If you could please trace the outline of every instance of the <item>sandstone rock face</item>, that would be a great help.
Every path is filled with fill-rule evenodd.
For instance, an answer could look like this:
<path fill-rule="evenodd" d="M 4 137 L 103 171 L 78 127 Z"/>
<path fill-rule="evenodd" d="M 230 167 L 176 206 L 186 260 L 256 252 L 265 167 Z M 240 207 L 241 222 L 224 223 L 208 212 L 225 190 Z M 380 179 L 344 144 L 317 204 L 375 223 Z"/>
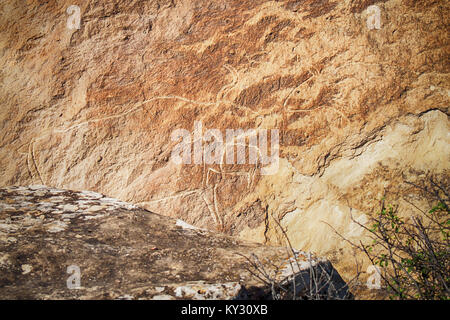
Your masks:
<path fill-rule="evenodd" d="M 429 170 L 435 173 L 448 174 L 450 151 L 448 111 L 450 93 L 448 23 L 450 3 L 443 1 L 384 0 L 332 1 L 291 0 L 277 1 L 256 0 L 110 1 L 106 4 L 95 0 L 80 2 L 80 28 L 68 28 L 68 20 L 74 17 L 66 11 L 73 1 L 49 2 L 8 0 L 0 4 L 1 15 L 0 164 L 2 186 L 40 184 L 76 190 L 92 190 L 142 206 L 151 211 L 181 219 L 193 225 L 263 242 L 276 243 L 280 240 L 272 219 L 280 219 L 295 247 L 324 255 L 338 254 L 346 245 L 330 229 L 329 224 L 347 238 L 358 239 L 364 234 L 351 220 L 350 215 L 364 223 L 384 192 L 398 191 L 405 176 Z M 172 139 L 176 129 L 184 129 L 191 133 L 199 123 L 206 129 L 217 129 L 224 137 L 227 129 L 254 129 L 279 130 L 279 163 L 272 175 L 261 175 L 261 164 L 173 163 L 171 155 L 179 141 Z M 379 22 L 370 25 L 374 18 L 371 4 L 379 9 Z M 344 261 L 352 255 L 344 250 Z"/>
<path fill-rule="evenodd" d="M 269 272 L 280 270 L 276 279 L 288 281 L 294 275 L 308 282 L 309 269 L 322 270 L 334 278 L 327 286 L 333 285 L 336 298 L 348 296 L 347 286 L 327 260 L 317 258 L 305 259 L 305 253 L 297 253 L 298 268 L 291 268 L 288 262 L 285 248 L 265 247 L 254 243 L 239 241 L 233 238 L 193 227 L 184 222 L 155 214 L 130 204 L 92 192 L 77 192 L 38 186 L 25 187 L 0 188 L 0 299 L 228 299 L 271 298 L 270 292 L 249 273 L 250 268 L 245 257 L 256 256 Z"/>

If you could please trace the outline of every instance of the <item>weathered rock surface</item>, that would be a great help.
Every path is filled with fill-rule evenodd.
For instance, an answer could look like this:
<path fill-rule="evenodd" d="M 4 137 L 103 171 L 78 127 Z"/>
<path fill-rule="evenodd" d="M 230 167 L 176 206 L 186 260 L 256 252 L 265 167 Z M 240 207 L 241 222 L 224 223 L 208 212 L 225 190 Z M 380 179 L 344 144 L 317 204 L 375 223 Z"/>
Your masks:
<path fill-rule="evenodd" d="M 81 2 L 81 29 L 67 29 L 67 9 L 73 1 L 31 1 L 8 0 L 1 3 L 0 30 L 0 129 L 0 186 L 40 184 L 76 190 L 92 190 L 143 206 L 151 211 L 176 217 L 203 228 L 216 229 L 248 239 L 272 243 L 280 241 L 270 216 L 280 218 L 296 248 L 334 256 L 347 247 L 331 230 L 327 223 L 349 239 L 359 239 L 363 231 L 351 222 L 350 214 L 363 223 L 385 191 L 397 192 L 405 176 L 428 170 L 439 174 L 448 172 L 450 161 L 449 108 L 449 1 L 382 0 L 332 1 L 291 0 L 277 1 L 255 0 L 167 0 L 141 1 L 125 0 Z M 278 129 L 280 133 L 280 168 L 274 175 L 262 176 L 254 165 L 176 165 L 170 159 L 175 143 L 170 138 L 175 129 L 193 130 L 195 121 L 202 122 L 204 129 Z M 381 9 L 381 28 L 367 28 L 368 6 L 374 4 Z M 342 261 L 350 261 L 352 253 L 344 250 Z"/>
<path fill-rule="evenodd" d="M 12 187 L 0 189 L 0 299 L 214 299 L 232 299 L 271 298 L 270 291 L 247 271 L 252 270 L 245 257 L 257 256 L 269 273 L 279 269 L 276 279 L 281 280 L 294 274 L 309 284 L 309 268 L 322 270 L 334 278 L 330 283 L 337 297 L 345 297 L 348 291 L 345 283 L 333 269 L 330 263 L 323 259 L 306 259 L 305 253 L 296 253 L 300 269 L 290 267 L 285 248 L 267 247 L 253 243 L 240 241 L 227 236 L 196 228 L 181 221 L 158 215 L 127 203 L 92 192 L 79 192 L 37 186 L 25 187 Z M 80 283 L 73 279 L 74 271 L 80 274 Z"/>

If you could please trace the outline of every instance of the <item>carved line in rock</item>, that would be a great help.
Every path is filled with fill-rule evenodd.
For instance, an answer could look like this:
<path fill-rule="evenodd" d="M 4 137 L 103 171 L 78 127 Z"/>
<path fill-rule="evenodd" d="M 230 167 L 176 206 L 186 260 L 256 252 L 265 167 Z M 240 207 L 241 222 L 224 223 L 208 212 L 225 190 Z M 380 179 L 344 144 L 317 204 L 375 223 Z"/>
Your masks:
<path fill-rule="evenodd" d="M 33 181 L 36 175 L 41 183 L 45 186 L 45 182 L 39 168 L 39 164 L 35 155 L 35 143 L 53 134 L 67 133 L 67 132 L 78 129 L 83 126 L 98 122 L 121 118 L 138 111 L 145 104 L 153 101 L 167 99 L 174 99 L 183 101 L 192 104 L 208 107 L 213 106 L 218 107 L 220 103 L 230 104 L 237 107 L 242 108 L 256 114 L 258 113 L 247 107 L 239 105 L 231 101 L 223 100 L 229 93 L 237 83 L 239 78 L 237 71 L 231 65 L 223 65 L 232 76 L 232 81 L 221 88 L 216 96 L 216 102 L 207 102 L 189 99 L 181 96 L 174 95 L 156 96 L 139 103 L 131 109 L 121 113 L 95 119 L 88 120 L 62 129 L 47 129 L 44 133 L 37 137 L 31 139 L 31 141 L 19 147 L 19 149 L 28 145 L 27 160 L 27 166 L 30 177 Z M 217 183 L 211 186 L 213 191 L 213 204 L 206 200 L 207 198 L 204 192 L 208 190 L 209 182 L 209 173 L 214 172 L 220 174 L 223 178 L 227 175 L 248 175 L 248 187 L 250 187 L 251 182 L 254 178 L 256 170 L 253 170 L 253 175 L 251 172 L 231 171 L 224 171 L 221 165 L 221 170 L 217 171 L 212 168 L 208 168 L 206 176 L 206 184 L 203 189 L 193 190 L 186 193 L 182 193 L 151 201 L 141 202 L 141 204 L 163 201 L 168 200 L 182 196 L 195 194 L 201 192 L 203 193 L 203 198 L 214 220 L 218 226 L 223 226 L 223 221 L 220 217 L 219 210 L 219 206 L 217 198 Z M 205 176 L 205 166 L 202 175 Z M 261 153 L 258 147 L 258 153 Z"/>
<path fill-rule="evenodd" d="M 42 184 L 46 184 L 40 171 L 39 166 L 35 154 L 35 143 L 40 140 L 54 133 L 66 133 L 70 131 L 75 130 L 85 125 L 124 117 L 137 111 L 145 104 L 153 101 L 165 99 L 177 99 L 189 103 L 207 107 L 212 106 L 218 107 L 220 103 L 228 103 L 256 114 L 258 113 L 246 107 L 224 99 L 236 85 L 239 79 L 238 73 L 232 66 L 224 65 L 224 67 L 232 76 L 232 81 L 221 88 L 217 94 L 215 102 L 208 102 L 189 99 L 181 96 L 174 95 L 156 96 L 141 102 L 133 108 L 122 113 L 96 119 L 89 120 L 61 129 L 56 129 L 50 130 L 36 138 L 33 138 L 29 143 L 29 150 L 27 160 L 28 171 L 32 179 L 34 179 L 32 166 Z M 218 225 L 223 226 L 223 222 L 220 218 L 219 210 L 219 206 L 217 198 L 217 189 L 218 183 L 214 183 L 213 185 L 209 186 L 209 180 L 210 174 L 220 174 L 224 179 L 226 175 L 247 175 L 248 179 L 248 183 L 247 187 L 250 188 L 256 175 L 257 163 L 252 171 L 227 171 L 223 169 L 223 160 L 220 166 L 220 171 L 213 168 L 207 168 L 204 164 L 203 173 L 203 199 L 208 199 L 204 193 L 210 187 L 213 189 L 212 206 L 205 200 L 211 214 Z M 283 106 L 283 113 L 286 111 L 285 108 L 291 95 L 303 85 L 320 73 L 316 70 L 311 78 L 303 82 L 292 90 L 285 99 Z M 151 201 L 156 202 L 168 200 L 188 194 L 178 194 Z M 288 110 L 288 112 L 302 111 L 304 110 Z M 261 151 L 257 146 L 256 148 L 261 156 Z M 188 195 L 199 193 L 196 191 Z M 233 142 L 232 145 L 239 145 Z M 223 158 L 225 153 L 221 154 Z"/>
<path fill-rule="evenodd" d="M 206 102 L 189 99 L 181 96 L 173 95 L 167 95 L 165 96 L 157 96 L 146 100 L 141 102 L 137 105 L 131 109 L 119 114 L 112 115 L 105 117 L 84 121 L 80 123 L 61 129 L 54 128 L 45 130 L 44 133 L 37 137 L 31 139 L 31 141 L 20 146 L 19 145 L 19 149 L 25 146 L 28 146 L 28 153 L 38 174 L 41 183 L 45 183 L 44 182 L 41 175 L 39 169 L 35 156 L 34 147 L 34 143 L 52 134 L 57 133 L 66 133 L 70 131 L 92 123 L 96 123 L 102 121 L 120 118 L 128 115 L 136 111 L 141 108 L 145 104 L 153 101 L 165 99 L 175 99 L 183 101 L 188 103 L 195 104 L 203 106 L 213 106 L 218 104 L 218 102 Z M 28 166 L 29 172 L 32 179 L 34 179 L 34 175 L 33 175 L 29 165 Z M 227 66 L 227 70 L 231 70 L 231 68 Z M 225 87 L 230 85 L 228 83 Z M 225 100 L 220 102 L 226 102 Z"/>
<path fill-rule="evenodd" d="M 286 123 L 286 118 L 285 113 L 308 113 L 316 110 L 319 108 L 311 109 L 292 109 L 288 108 L 288 103 L 290 99 L 294 92 L 298 90 L 301 86 L 313 79 L 321 75 L 322 71 L 319 71 L 313 67 L 311 67 L 311 72 L 313 75 L 309 78 L 290 91 L 284 100 L 283 107 L 283 122 Z M 401 69 L 400 67 L 393 65 L 382 63 L 376 63 L 354 62 L 350 62 L 336 68 L 335 71 L 336 71 L 349 66 L 350 65 L 362 65 L 367 67 L 370 66 L 383 67 L 388 69 L 392 68 L 397 69 Z M 350 123 L 349 118 L 340 110 L 333 106 L 327 106 L 326 110 L 331 110 L 338 114 L 338 115 L 348 123 Z M 356 78 L 352 75 L 351 78 Z M 342 104 L 338 106 L 343 107 Z M 332 131 L 333 129 L 331 126 L 330 128 Z M 382 77 L 380 74 L 378 77 Z"/>
<path fill-rule="evenodd" d="M 49 132 L 43 134 L 36 138 L 33 138 L 30 142 L 23 145 L 20 148 L 28 144 L 32 145 L 28 152 L 29 156 L 27 156 L 27 166 L 31 178 L 34 179 L 33 171 L 30 167 L 30 158 L 36 172 L 42 184 L 45 184 L 36 159 L 35 154 L 34 144 L 45 137 L 54 133 L 65 133 L 85 125 L 92 123 L 120 118 L 137 111 L 139 109 L 145 104 L 153 101 L 165 99 L 177 99 L 189 103 L 204 106 L 217 106 L 221 103 L 226 103 L 253 113 L 256 114 L 258 113 L 245 106 L 237 104 L 231 101 L 223 100 L 230 92 L 237 83 L 239 78 L 237 71 L 230 65 L 224 65 L 224 67 L 232 75 L 232 79 L 231 83 L 225 85 L 221 88 L 216 96 L 216 102 L 207 102 L 189 99 L 184 97 L 175 95 L 157 96 L 146 100 L 140 103 L 131 109 L 119 114 L 109 116 L 101 118 L 89 120 L 76 124 L 67 128 L 61 129 L 48 130 Z M 321 73 L 315 69 L 313 72 L 313 76 L 300 84 L 289 92 L 283 103 L 283 122 L 285 122 L 285 112 L 293 113 L 302 112 L 309 112 L 314 110 L 308 109 L 303 110 L 297 109 L 290 109 L 286 110 L 287 104 L 292 94 L 304 84 L 311 80 Z M 344 119 L 349 122 L 348 117 L 334 107 L 330 107 L 327 109 L 331 109 L 340 115 Z M 385 64 L 377 64 L 357 62 L 349 64 L 359 64 L 375 66 L 383 65 Z M 341 66 L 338 69 L 345 67 Z"/>
<path fill-rule="evenodd" d="M 91 123 L 95 123 L 124 117 L 139 110 L 145 104 L 153 101 L 167 99 L 174 99 L 183 101 L 192 104 L 208 107 L 213 106 L 218 107 L 220 103 L 226 103 L 246 110 L 256 114 L 256 112 L 245 106 L 239 105 L 231 101 L 224 100 L 226 97 L 236 85 L 239 79 L 238 73 L 232 66 L 224 65 L 224 67 L 232 76 L 232 81 L 221 88 L 216 96 L 215 102 L 208 102 L 189 99 L 181 96 L 174 95 L 156 96 L 141 102 L 133 108 L 122 113 L 96 119 L 88 120 L 71 126 L 66 128 L 49 130 L 45 133 L 36 138 L 34 138 L 28 143 L 29 147 L 27 159 L 27 165 L 30 176 L 34 180 L 34 170 L 42 184 L 46 184 L 40 171 L 38 163 L 35 154 L 35 143 L 40 140 L 54 133 L 65 133 Z M 250 171 L 225 171 L 223 168 L 223 160 L 220 166 L 220 171 L 213 168 L 208 168 L 204 165 L 202 175 L 204 176 L 203 181 L 203 190 L 206 191 L 209 185 L 209 178 L 210 174 L 220 174 L 224 179 L 226 175 L 247 175 L 248 179 L 248 188 L 250 188 L 255 178 L 257 167 Z M 312 70 L 313 76 L 304 81 L 290 91 L 284 100 L 283 107 L 283 113 L 288 112 L 292 113 L 297 112 L 309 112 L 314 110 L 286 109 L 289 100 L 293 93 L 306 83 L 307 83 L 322 73 L 317 70 Z M 214 216 L 216 221 L 220 221 L 217 200 L 217 194 L 214 190 L 213 198 Z M 184 195 L 185 194 L 179 194 L 144 203 L 163 201 Z M 334 107 L 329 107 L 346 120 L 350 121 L 342 112 Z M 218 185 L 216 182 L 211 186 L 215 191 Z M 259 154 L 261 154 L 261 150 L 257 147 Z M 197 190 L 189 194 L 196 194 Z M 233 141 L 233 145 L 237 145 Z"/>
<path fill-rule="evenodd" d="M 211 216 L 218 227 L 222 228 L 224 224 L 220 208 L 220 203 L 217 197 L 217 188 L 220 182 L 210 184 L 210 174 L 218 174 L 225 180 L 226 175 L 237 176 L 247 176 L 247 188 L 250 189 L 255 179 L 258 167 L 258 163 L 249 171 L 227 171 L 223 169 L 224 160 L 226 147 L 230 145 L 234 146 L 239 145 L 246 147 L 246 145 L 232 141 L 232 142 L 224 144 L 221 155 L 221 162 L 219 166 L 219 171 L 211 167 L 206 168 L 206 163 L 203 164 L 202 179 L 202 188 L 184 192 L 178 193 L 165 197 L 149 201 L 139 202 L 139 204 L 150 204 L 170 200 L 184 196 L 188 196 L 200 193 L 204 202 L 206 204 Z M 212 200 L 208 200 L 206 192 L 212 190 Z M 255 148 L 260 156 L 262 156 L 262 152 L 258 146 L 248 146 Z M 247 135 L 244 133 L 234 138 L 238 139 Z M 199 141 L 201 139 L 195 139 L 193 142 Z M 205 156 L 204 152 L 203 156 Z"/>
<path fill-rule="evenodd" d="M 184 97 L 175 95 L 157 96 L 146 100 L 140 103 L 131 109 L 119 114 L 111 115 L 106 117 L 88 120 L 71 126 L 67 128 L 50 130 L 37 138 L 33 138 L 29 143 L 29 149 L 27 159 L 27 165 L 30 176 L 34 180 L 33 167 L 41 183 L 45 184 L 43 177 L 40 171 L 39 166 L 35 154 L 35 143 L 40 140 L 53 133 L 66 133 L 91 123 L 95 123 L 124 117 L 139 110 L 145 104 L 153 101 L 165 99 L 177 99 L 192 104 L 208 107 L 213 106 L 218 107 L 220 103 L 226 103 L 246 110 L 256 114 L 256 112 L 245 106 L 239 105 L 231 101 L 224 100 L 226 97 L 236 85 L 239 79 L 238 73 L 232 66 L 224 65 L 224 67 L 232 76 L 232 81 L 221 88 L 216 96 L 215 102 L 207 102 L 189 99 Z M 190 192 L 173 195 L 148 202 L 141 202 L 142 204 L 155 202 L 166 201 L 177 197 L 196 194 L 200 192 L 209 210 L 211 215 L 218 226 L 223 226 L 223 221 L 221 218 L 217 196 L 217 191 L 218 183 L 214 183 L 213 185 L 209 185 L 210 174 L 220 174 L 224 179 L 226 175 L 247 175 L 248 182 L 247 187 L 250 188 L 256 176 L 257 164 L 253 170 L 247 171 L 227 171 L 223 169 L 223 160 L 220 165 L 220 171 L 210 167 L 207 169 L 205 163 L 202 174 L 203 189 L 193 190 Z M 283 114 L 286 112 L 308 112 L 313 110 L 294 110 L 290 109 L 286 110 L 287 104 L 292 94 L 302 86 L 320 74 L 318 70 L 313 70 L 313 76 L 300 84 L 289 92 L 284 101 L 283 106 Z M 208 201 L 205 193 L 210 187 L 213 191 L 212 200 L 212 204 Z M 335 111 L 348 121 L 347 117 L 333 107 L 330 107 Z M 261 156 L 261 151 L 257 146 L 256 148 Z M 239 145 L 233 142 L 232 145 Z M 222 153 L 223 158 L 225 153 Z"/>
<path fill-rule="evenodd" d="M 189 196 L 195 194 L 201 193 L 204 190 L 200 189 L 195 189 L 193 190 L 185 191 L 181 192 L 165 197 L 153 200 L 139 202 L 136 204 L 140 204 L 142 205 L 155 203 L 177 198 L 185 196 Z"/>

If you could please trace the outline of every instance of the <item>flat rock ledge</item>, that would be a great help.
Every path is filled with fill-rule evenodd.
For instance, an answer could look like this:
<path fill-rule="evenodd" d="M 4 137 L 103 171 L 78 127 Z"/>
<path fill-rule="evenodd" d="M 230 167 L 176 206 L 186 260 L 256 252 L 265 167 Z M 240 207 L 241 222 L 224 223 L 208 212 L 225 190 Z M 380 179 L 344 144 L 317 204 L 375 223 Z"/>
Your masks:
<path fill-rule="evenodd" d="M 270 285 L 259 280 L 252 274 L 259 274 L 252 266 L 251 262 L 259 264 L 275 279 L 287 287 L 295 275 L 296 293 L 304 292 L 312 271 L 325 273 L 326 285 L 321 285 L 324 294 L 331 298 L 347 298 L 351 297 L 343 280 L 327 260 L 314 257 L 303 252 L 296 252 L 297 262 L 293 268 L 288 260 L 294 261 L 286 248 L 265 246 L 240 240 L 217 233 L 196 228 L 188 224 L 94 192 L 55 189 L 44 186 L 8 187 L 0 189 L 0 299 L 238 299 L 273 299 L 273 294 Z"/>

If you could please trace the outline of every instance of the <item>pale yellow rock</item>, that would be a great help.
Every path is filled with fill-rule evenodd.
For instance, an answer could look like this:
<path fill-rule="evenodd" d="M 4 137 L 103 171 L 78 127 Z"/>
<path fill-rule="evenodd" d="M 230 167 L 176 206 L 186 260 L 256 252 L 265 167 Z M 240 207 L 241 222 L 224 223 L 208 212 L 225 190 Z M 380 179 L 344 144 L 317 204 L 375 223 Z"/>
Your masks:
<path fill-rule="evenodd" d="M 21 266 L 22 271 L 22 275 L 23 273 L 24 275 L 30 273 L 32 270 L 33 269 L 31 265 L 27 264 L 25 264 Z"/>
<path fill-rule="evenodd" d="M 78 207 L 74 205 L 64 205 L 63 207 L 62 205 L 62 210 L 65 211 L 77 211 L 78 209 Z"/>

